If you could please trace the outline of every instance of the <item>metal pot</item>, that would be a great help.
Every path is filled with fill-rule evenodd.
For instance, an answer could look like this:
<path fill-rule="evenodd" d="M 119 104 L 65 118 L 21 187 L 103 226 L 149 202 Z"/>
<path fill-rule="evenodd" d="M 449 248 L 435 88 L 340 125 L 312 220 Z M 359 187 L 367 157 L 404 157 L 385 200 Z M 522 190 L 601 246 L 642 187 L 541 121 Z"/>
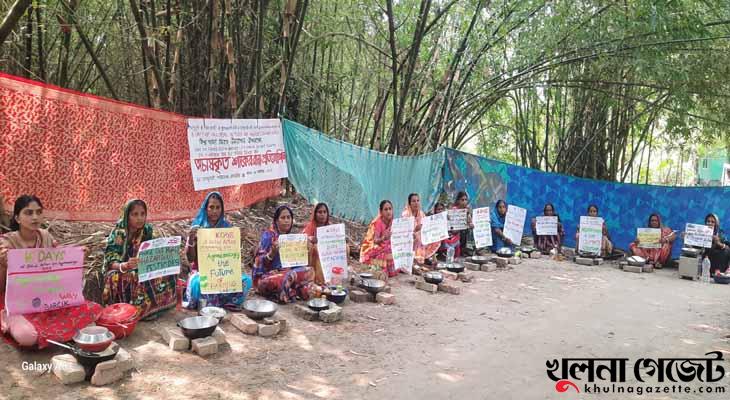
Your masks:
<path fill-rule="evenodd" d="M 632 257 L 627 257 L 627 261 L 630 266 L 635 266 L 642 267 L 646 264 L 646 260 L 642 257 L 638 256 L 630 256 Z"/>
<path fill-rule="evenodd" d="M 98 353 L 85 351 L 76 347 L 50 340 L 46 340 L 50 343 L 66 349 L 70 351 L 81 365 L 88 368 L 95 368 L 97 364 L 114 359 L 119 351 L 120 347 L 117 343 L 113 342 L 103 351 Z"/>
<path fill-rule="evenodd" d="M 683 247 L 681 250 L 681 256 L 693 258 L 697 258 L 698 256 L 702 250 L 700 249 L 689 247 Z"/>
<path fill-rule="evenodd" d="M 334 289 L 327 295 L 327 299 L 332 302 L 336 304 L 340 304 L 346 300 L 348 293 L 346 290 L 338 290 Z"/>
<path fill-rule="evenodd" d="M 243 309 L 245 314 L 250 318 L 255 320 L 259 320 L 265 318 L 270 317 L 274 315 L 278 309 L 277 304 L 268 300 L 257 299 L 253 300 L 248 300 L 243 303 Z"/>
<path fill-rule="evenodd" d="M 427 272 L 423 274 L 424 279 L 427 283 L 436 284 L 440 284 L 443 280 L 444 278 L 442 273 L 437 271 L 430 271 L 432 272 Z"/>
<path fill-rule="evenodd" d="M 184 335 L 189 339 L 195 339 L 207 337 L 212 335 L 219 323 L 218 319 L 207 316 L 197 316 L 195 317 L 191 317 L 178 321 L 177 325 L 180 327 Z"/>
<path fill-rule="evenodd" d="M 730 276 L 722 274 L 723 275 L 713 275 L 713 279 L 715 283 L 722 284 L 729 284 L 730 282 Z"/>
<path fill-rule="evenodd" d="M 227 314 L 226 310 L 219 307 L 210 306 L 202 308 L 198 313 L 202 316 L 206 316 L 215 318 L 219 320 L 219 321 L 223 319 L 224 319 Z"/>
<path fill-rule="evenodd" d="M 451 272 L 458 273 L 459 273 L 463 272 L 465 268 L 463 264 L 456 263 L 452 263 L 447 265 L 447 270 Z"/>
<path fill-rule="evenodd" d="M 506 258 L 510 258 L 514 256 L 514 252 L 511 248 L 507 247 L 503 247 L 499 249 L 498 249 L 496 253 L 498 257 Z"/>
<path fill-rule="evenodd" d="M 72 339 L 77 347 L 87 352 L 96 353 L 104 351 L 112 342 L 115 338 L 115 336 L 108 328 L 101 326 L 91 326 L 80 329 Z"/>
<path fill-rule="evenodd" d="M 367 292 L 371 293 L 376 294 L 380 292 L 385 288 L 386 284 L 384 281 L 376 279 L 364 279 L 362 282 L 362 286 Z"/>
<path fill-rule="evenodd" d="M 484 256 L 472 256 L 471 259 L 472 262 L 476 264 L 484 264 L 490 261 L 490 257 Z"/>
<path fill-rule="evenodd" d="M 315 298 L 308 301 L 307 304 L 309 308 L 315 311 L 321 311 L 329 309 L 330 305 L 328 300 L 327 299 L 319 298 Z"/>

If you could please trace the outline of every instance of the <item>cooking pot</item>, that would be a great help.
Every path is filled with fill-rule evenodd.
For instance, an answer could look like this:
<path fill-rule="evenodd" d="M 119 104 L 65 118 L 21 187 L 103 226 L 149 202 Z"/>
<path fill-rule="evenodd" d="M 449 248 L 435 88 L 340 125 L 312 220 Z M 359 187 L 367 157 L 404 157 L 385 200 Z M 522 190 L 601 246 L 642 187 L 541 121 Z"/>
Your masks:
<path fill-rule="evenodd" d="M 307 304 L 309 308 L 315 311 L 321 311 L 329 309 L 330 305 L 329 306 L 329 302 L 327 299 L 319 298 L 315 298 L 308 301 Z"/>
<path fill-rule="evenodd" d="M 730 276 L 722 274 L 720 275 L 714 275 L 713 278 L 715 282 L 715 283 L 722 284 L 729 284 L 730 282 Z"/>
<path fill-rule="evenodd" d="M 384 281 L 376 279 L 364 279 L 361 286 L 368 292 L 371 293 L 376 294 L 380 292 L 385 288 L 386 284 Z"/>
<path fill-rule="evenodd" d="M 243 303 L 243 309 L 245 314 L 250 318 L 255 320 L 259 320 L 265 318 L 270 317 L 274 315 L 278 309 L 278 305 L 273 302 L 268 300 L 258 299 L 248 300 Z"/>
<path fill-rule="evenodd" d="M 443 280 L 444 278 L 442 273 L 437 271 L 431 271 L 423 274 L 424 279 L 427 283 L 436 284 L 440 284 Z"/>
<path fill-rule="evenodd" d="M 104 350 L 100 352 L 89 352 L 70 345 L 61 343 L 51 340 L 46 340 L 50 343 L 66 349 L 70 351 L 82 366 L 94 369 L 97 364 L 114 359 L 119 351 L 120 347 L 117 343 L 113 342 Z"/>
<path fill-rule="evenodd" d="M 642 257 L 638 256 L 632 256 L 626 258 L 627 261 L 630 266 L 635 266 L 642 267 L 646 264 L 646 260 Z"/>
<path fill-rule="evenodd" d="M 455 263 L 449 263 L 451 264 L 447 264 L 447 269 L 448 271 L 456 273 L 460 273 L 464 271 L 465 267 L 464 268 L 463 264 Z"/>
<path fill-rule="evenodd" d="M 210 306 L 202 308 L 198 313 L 202 316 L 206 316 L 215 318 L 219 320 L 219 321 L 223 319 L 227 314 L 226 310 L 219 307 Z"/>
<path fill-rule="evenodd" d="M 78 331 L 72 338 L 77 347 L 87 352 L 96 353 L 101 352 L 109 346 L 115 338 L 114 334 L 107 328 L 102 326 L 88 326 Z"/>
<path fill-rule="evenodd" d="M 471 259 L 472 262 L 476 264 L 484 264 L 490 261 L 490 257 L 484 256 L 472 256 Z"/>
<path fill-rule="evenodd" d="M 190 317 L 180 320 L 177 324 L 181 329 L 184 335 L 189 339 L 195 339 L 207 337 L 212 335 L 219 323 L 218 319 L 207 316 L 196 316 L 194 317 Z"/>
<path fill-rule="evenodd" d="M 341 290 L 337 290 L 335 287 L 333 290 L 332 288 L 329 294 L 327 294 L 327 299 L 332 302 L 336 304 L 340 304 L 346 300 L 348 293 L 346 289 Z"/>
<path fill-rule="evenodd" d="M 514 256 L 514 252 L 511 248 L 507 247 L 503 247 L 499 249 L 498 249 L 496 253 L 498 257 L 506 258 L 510 258 Z"/>

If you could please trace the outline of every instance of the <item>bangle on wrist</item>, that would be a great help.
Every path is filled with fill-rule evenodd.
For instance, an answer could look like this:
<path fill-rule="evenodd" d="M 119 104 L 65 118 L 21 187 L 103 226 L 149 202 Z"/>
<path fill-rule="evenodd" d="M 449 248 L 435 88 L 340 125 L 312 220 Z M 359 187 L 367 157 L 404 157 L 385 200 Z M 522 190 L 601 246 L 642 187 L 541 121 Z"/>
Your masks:
<path fill-rule="evenodd" d="M 124 270 L 124 263 L 119 263 L 119 271 L 122 273 L 126 272 Z"/>

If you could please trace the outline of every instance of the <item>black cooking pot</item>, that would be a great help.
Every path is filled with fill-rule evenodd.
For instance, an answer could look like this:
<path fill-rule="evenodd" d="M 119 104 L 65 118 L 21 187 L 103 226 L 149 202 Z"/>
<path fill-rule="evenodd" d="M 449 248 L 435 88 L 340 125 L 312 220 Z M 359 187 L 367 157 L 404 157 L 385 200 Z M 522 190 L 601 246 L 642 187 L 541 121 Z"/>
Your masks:
<path fill-rule="evenodd" d="M 215 318 L 207 316 L 197 316 L 186 318 L 176 323 L 181 329 L 184 335 L 189 339 L 195 339 L 207 337 L 212 335 L 219 323 L 219 320 Z"/>
<path fill-rule="evenodd" d="M 435 271 L 431 271 L 433 272 L 427 272 L 423 274 L 423 275 L 425 282 L 433 284 L 440 284 L 443 280 L 444 278 L 442 273 Z"/>
<path fill-rule="evenodd" d="M 51 340 L 46 340 L 53 344 L 66 349 L 70 351 L 82 366 L 93 369 L 100 363 L 114 359 L 119 351 L 120 347 L 116 342 L 112 342 L 105 350 L 97 353 L 85 351 L 75 346 L 61 343 Z"/>
<path fill-rule="evenodd" d="M 345 301 L 346 297 L 347 299 L 348 291 L 345 289 L 341 290 L 337 290 L 336 288 L 331 290 L 329 294 L 327 294 L 327 299 L 332 302 L 336 304 L 340 304 Z"/>
<path fill-rule="evenodd" d="M 452 264 L 447 264 L 447 270 L 451 272 L 458 273 L 459 273 L 463 272 L 465 268 L 463 265 L 464 264 L 454 263 L 450 263 Z"/>
<path fill-rule="evenodd" d="M 380 292 L 385 289 L 386 284 L 384 281 L 376 279 L 364 279 L 362 282 L 361 287 L 371 294 L 376 294 Z"/>

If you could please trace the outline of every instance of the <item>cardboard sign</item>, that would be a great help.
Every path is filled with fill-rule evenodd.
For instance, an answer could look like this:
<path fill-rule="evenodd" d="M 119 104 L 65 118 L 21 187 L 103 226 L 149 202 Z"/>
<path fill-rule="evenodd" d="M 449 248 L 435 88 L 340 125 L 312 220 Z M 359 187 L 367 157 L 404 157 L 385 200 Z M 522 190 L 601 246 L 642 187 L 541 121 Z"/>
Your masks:
<path fill-rule="evenodd" d="M 448 226 L 447 213 L 443 212 L 438 214 L 427 216 L 423 218 L 421 232 L 421 240 L 422 244 L 427 245 L 433 243 L 439 242 L 448 238 Z"/>
<path fill-rule="evenodd" d="M 580 216 L 579 251 L 584 253 L 600 255 L 602 246 L 603 236 L 603 226 L 604 222 L 603 218 L 598 217 Z"/>
<path fill-rule="evenodd" d="M 317 240 L 317 249 L 324 276 L 325 282 L 330 284 L 332 277 L 332 272 L 333 268 L 339 267 L 343 268 L 342 277 L 344 283 L 347 278 L 347 252 L 345 224 L 336 224 L 316 228 Z"/>
<path fill-rule="evenodd" d="M 279 236 L 278 240 L 279 246 L 279 252 L 282 268 L 290 268 L 308 265 L 308 257 L 307 236 L 304 234 L 285 234 Z"/>
<path fill-rule="evenodd" d="M 661 229 L 655 228 L 637 228 L 637 238 L 639 241 L 639 248 L 661 248 Z"/>
<path fill-rule="evenodd" d="M 460 231 L 468 229 L 467 214 L 468 216 L 468 209 L 449 209 L 447 212 L 448 223 L 450 231 Z"/>
<path fill-rule="evenodd" d="M 508 205 L 508 209 L 506 215 L 503 233 L 514 245 L 519 246 L 521 244 L 524 227 L 524 223 L 526 218 L 526 209 L 512 205 Z"/>
<path fill-rule="evenodd" d="M 199 229 L 197 235 L 198 264 L 200 276 L 200 286 L 202 294 L 234 293 L 242 292 L 241 245 L 240 228 L 231 228 Z"/>
<path fill-rule="evenodd" d="M 408 274 L 412 273 L 413 262 L 414 258 L 413 237 L 413 232 L 415 224 L 415 217 L 394 218 L 391 228 L 391 246 L 395 267 L 403 271 Z"/>
<path fill-rule="evenodd" d="M 535 222 L 536 234 L 541 236 L 544 235 L 549 236 L 553 236 L 558 235 L 558 216 L 537 216 Z"/>
<path fill-rule="evenodd" d="M 476 248 L 483 248 L 493 245 L 491 231 L 491 219 L 489 207 L 484 207 L 482 208 L 475 208 L 473 211 L 473 221 L 474 227 L 473 231 Z"/>
<path fill-rule="evenodd" d="M 685 245 L 696 246 L 707 248 L 711 248 L 714 233 L 713 228 L 705 225 L 686 223 L 684 242 Z"/>
<path fill-rule="evenodd" d="M 83 248 L 79 247 L 12 249 L 7 252 L 8 263 L 5 306 L 9 315 L 18 315 L 49 311 L 79 305 L 85 302 L 83 295 L 83 263 L 84 257 Z"/>
<path fill-rule="evenodd" d="M 144 242 L 140 245 L 138 271 L 138 281 L 143 282 L 163 276 L 176 275 L 180 273 L 180 252 L 181 236 L 174 236 L 151 240 Z"/>

